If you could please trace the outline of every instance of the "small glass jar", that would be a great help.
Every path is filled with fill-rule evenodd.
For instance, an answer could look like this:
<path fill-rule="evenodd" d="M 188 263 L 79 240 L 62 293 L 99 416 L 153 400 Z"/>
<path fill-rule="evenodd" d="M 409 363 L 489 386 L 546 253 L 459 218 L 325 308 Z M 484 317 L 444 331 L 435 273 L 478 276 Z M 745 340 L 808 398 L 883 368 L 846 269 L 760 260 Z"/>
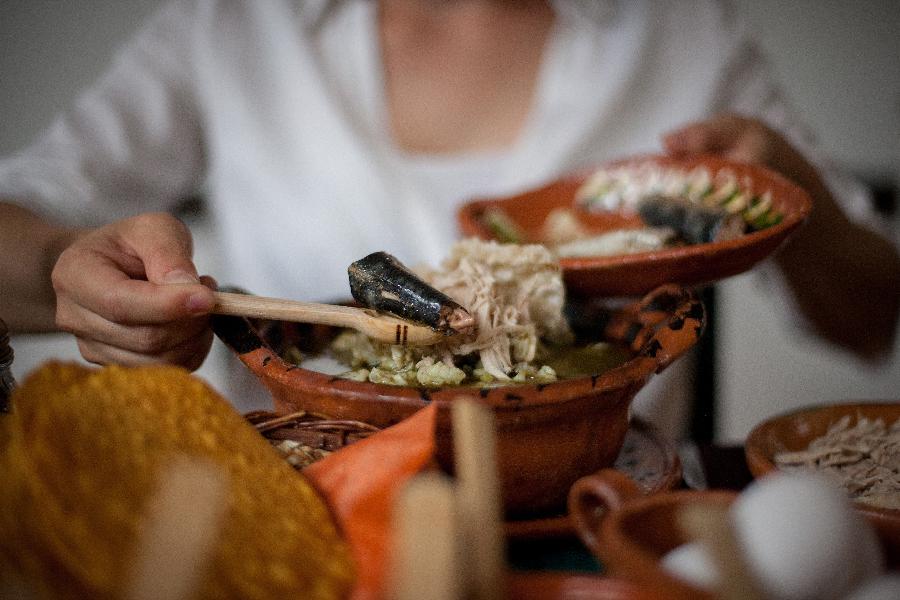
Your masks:
<path fill-rule="evenodd" d="M 10 412 L 10 400 L 9 400 L 16 383 L 11 370 L 14 354 L 9 342 L 8 330 L 6 325 L 0 318 L 0 413 Z"/>

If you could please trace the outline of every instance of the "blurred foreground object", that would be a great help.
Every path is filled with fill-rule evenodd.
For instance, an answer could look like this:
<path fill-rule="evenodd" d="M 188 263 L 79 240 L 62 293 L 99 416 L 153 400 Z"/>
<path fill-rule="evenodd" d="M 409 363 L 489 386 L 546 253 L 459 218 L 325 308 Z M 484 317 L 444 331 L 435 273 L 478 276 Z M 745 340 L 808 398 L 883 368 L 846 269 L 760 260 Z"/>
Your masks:
<path fill-rule="evenodd" d="M 371 600 L 383 598 L 389 551 L 389 541 L 392 535 L 391 516 L 400 491 L 406 483 L 431 465 L 435 450 L 434 431 L 438 405 L 432 404 L 399 423 L 367 438 L 354 443 L 306 467 L 302 472 L 327 501 L 332 513 L 351 549 L 356 567 L 356 580 L 350 597 L 354 600 Z"/>
<path fill-rule="evenodd" d="M 206 556 L 190 597 L 243 598 L 336 598 L 345 596 L 352 582 L 351 558 L 322 500 L 302 476 L 298 475 L 220 396 L 181 368 L 163 366 L 92 369 L 53 362 L 34 372 L 12 396 L 13 413 L 0 417 L 0 470 L 4 475 L 4 491 L 0 498 L 0 584 L 25 590 L 36 598 L 119 598 L 146 589 L 148 563 L 165 555 L 165 524 L 180 514 L 174 504 L 183 499 L 184 514 L 198 517 L 183 520 L 174 551 L 189 547 L 184 538 L 194 538 L 194 553 Z M 190 477 L 189 487 L 201 487 L 210 493 L 186 493 L 170 486 L 186 480 L 176 467 L 185 461 L 202 466 L 209 477 Z M 224 504 L 211 511 L 199 510 L 191 504 L 224 499 Z M 197 531 L 218 524 L 217 531 Z"/>
<path fill-rule="evenodd" d="M 4 321 L 0 318 L 0 413 L 9 412 L 10 407 L 9 398 L 16 384 L 11 371 L 14 354 L 9 342 L 8 330 Z"/>
<path fill-rule="evenodd" d="M 455 480 L 434 471 L 413 477 L 398 494 L 393 513 L 392 557 L 388 596 L 392 600 L 416 600 L 420 598 L 432 598 L 436 600 L 499 600 L 506 597 L 504 586 L 504 544 L 502 526 L 502 505 L 496 451 L 496 426 L 491 408 L 461 395 L 451 405 L 453 433 Z"/>

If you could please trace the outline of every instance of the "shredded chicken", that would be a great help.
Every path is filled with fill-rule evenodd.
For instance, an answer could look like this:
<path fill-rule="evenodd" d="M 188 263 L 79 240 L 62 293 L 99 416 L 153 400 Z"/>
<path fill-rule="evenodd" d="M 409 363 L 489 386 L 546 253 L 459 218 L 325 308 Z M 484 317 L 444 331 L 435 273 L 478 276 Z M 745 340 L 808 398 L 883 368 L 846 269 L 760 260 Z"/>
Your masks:
<path fill-rule="evenodd" d="M 472 238 L 457 243 L 439 270 L 422 272 L 423 279 L 462 305 L 475 317 L 478 332 L 473 336 L 454 336 L 435 350 L 445 355 L 463 355 L 478 352 L 485 370 L 499 380 L 509 380 L 515 363 L 534 361 L 539 339 L 543 338 L 555 344 L 572 343 L 572 334 L 563 314 L 565 292 L 559 265 L 555 257 L 542 245 L 501 244 Z"/>
<path fill-rule="evenodd" d="M 900 419 L 888 427 L 881 419 L 858 418 L 852 427 L 852 418 L 848 414 L 831 426 L 824 435 L 812 441 L 805 450 L 794 452 L 780 452 L 775 457 L 776 464 L 785 470 L 813 468 L 836 478 L 856 501 L 886 508 L 900 509 Z"/>
<path fill-rule="evenodd" d="M 460 383 L 467 375 L 460 366 L 465 357 L 477 356 L 481 364 L 469 369 L 475 379 L 482 382 L 503 381 L 555 381 L 556 375 L 551 367 L 530 365 L 536 358 L 541 340 L 556 345 L 572 344 L 573 336 L 563 313 L 565 293 L 559 262 L 546 247 L 539 245 L 500 244 L 496 242 L 467 239 L 454 245 L 448 258 L 437 269 L 417 269 L 417 275 L 461 305 L 476 319 L 476 333 L 456 334 L 433 347 L 403 347 L 377 343 L 356 332 L 344 332 L 332 343 L 332 351 L 357 370 L 347 376 L 379 383 L 435 386 Z"/>

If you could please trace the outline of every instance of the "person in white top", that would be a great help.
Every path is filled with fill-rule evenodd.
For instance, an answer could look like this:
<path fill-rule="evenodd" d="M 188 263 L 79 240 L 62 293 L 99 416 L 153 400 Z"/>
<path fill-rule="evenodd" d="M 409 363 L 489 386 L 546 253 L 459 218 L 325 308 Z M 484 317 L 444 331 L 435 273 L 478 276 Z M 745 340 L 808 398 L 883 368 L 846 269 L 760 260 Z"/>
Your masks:
<path fill-rule="evenodd" d="M 782 279 L 806 322 L 820 335 L 868 357 L 890 349 L 898 311 L 898 252 L 873 230 L 864 188 L 827 165 L 773 83 L 765 60 L 726 4 L 705 0 L 665 3 L 601 0 L 460 0 L 445 2 L 426 0 L 174 0 L 157 13 L 120 52 L 110 70 L 27 149 L 0 162 L 0 313 L 14 331 L 63 329 L 76 335 L 82 355 L 91 362 L 136 364 L 163 361 L 196 369 L 208 354 L 212 280 L 196 272 L 188 228 L 167 213 L 183 197 L 202 194 L 222 252 L 214 278 L 260 294 L 308 300 L 333 300 L 347 297 L 346 265 L 371 251 L 386 250 L 408 264 L 437 264 L 457 237 L 455 210 L 467 198 L 515 193 L 600 162 L 642 152 L 711 153 L 770 166 L 803 185 L 814 196 L 815 208 L 807 226 L 778 254 L 770 271 Z"/>

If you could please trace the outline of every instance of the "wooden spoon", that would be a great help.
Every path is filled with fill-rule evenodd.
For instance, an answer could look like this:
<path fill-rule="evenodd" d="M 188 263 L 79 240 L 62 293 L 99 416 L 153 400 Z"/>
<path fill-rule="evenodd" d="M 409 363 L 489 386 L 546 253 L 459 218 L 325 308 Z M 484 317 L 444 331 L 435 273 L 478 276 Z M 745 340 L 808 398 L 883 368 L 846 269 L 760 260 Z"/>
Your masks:
<path fill-rule="evenodd" d="M 374 339 L 391 344 L 414 346 L 434 345 L 449 335 L 426 326 L 420 325 L 365 308 L 287 300 L 227 292 L 214 292 L 216 303 L 211 312 L 218 314 L 328 325 L 355 329 Z"/>

